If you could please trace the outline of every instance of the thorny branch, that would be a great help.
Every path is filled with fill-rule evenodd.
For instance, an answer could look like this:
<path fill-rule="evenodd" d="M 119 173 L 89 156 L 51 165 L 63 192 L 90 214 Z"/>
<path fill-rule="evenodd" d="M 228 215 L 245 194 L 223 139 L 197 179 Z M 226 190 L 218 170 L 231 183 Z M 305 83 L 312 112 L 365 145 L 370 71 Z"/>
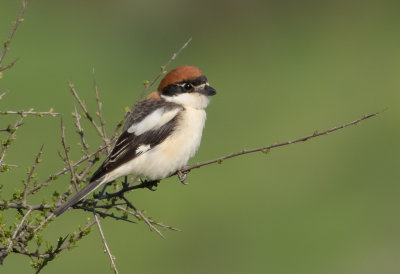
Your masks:
<path fill-rule="evenodd" d="M 187 173 L 194 169 L 197 169 L 207 165 L 214 164 L 221 164 L 224 160 L 256 152 L 269 153 L 270 150 L 275 148 L 289 145 L 301 142 L 304 142 L 314 138 L 322 136 L 342 129 L 347 127 L 356 125 L 365 120 L 378 115 L 379 112 L 367 115 L 366 115 L 361 118 L 345 124 L 320 132 L 315 131 L 312 135 L 310 135 L 293 140 L 274 144 L 249 150 L 245 150 L 227 155 L 219 157 L 215 159 L 200 163 L 184 168 L 179 172 Z M 122 198 L 124 193 L 137 189 L 150 188 L 154 186 L 146 181 L 136 185 L 123 184 L 123 188 L 117 192 L 111 193 L 107 193 L 101 197 L 94 200 L 96 202 L 103 200 L 108 200 L 113 198 L 118 197 Z M 87 203 L 93 200 L 91 199 L 84 199 L 81 203 Z M 178 172 L 176 172 L 168 177 L 176 176 Z"/>
<path fill-rule="evenodd" d="M 88 155 L 88 147 L 85 140 L 84 135 L 84 133 L 82 127 L 80 123 L 81 116 L 79 114 L 77 110 L 76 105 L 74 105 L 74 115 L 76 119 L 76 123 L 75 124 L 78 130 L 78 133 L 81 139 L 81 143 L 84 151 L 85 151 L 86 155 Z"/>
<path fill-rule="evenodd" d="M 310 139 L 322 136 L 342 129 L 351 126 L 356 125 L 365 120 L 378 115 L 380 112 L 371 114 L 365 115 L 361 118 L 345 124 L 330 129 L 322 132 L 315 131 L 312 135 L 310 135 L 296 139 L 297 140 L 288 141 L 280 143 L 276 143 L 268 146 L 247 150 L 244 150 L 224 156 L 218 158 L 213 160 L 208 161 L 184 168 L 181 172 L 185 173 L 198 168 L 208 165 L 216 163 L 222 163 L 224 160 L 243 155 L 251 153 L 259 152 L 268 153 L 271 149 L 284 146 L 290 145 L 295 143 L 308 141 Z M 175 172 L 172 176 L 177 174 Z"/>
<path fill-rule="evenodd" d="M 84 103 L 80 98 L 73 84 L 71 83 L 69 83 L 70 90 L 78 102 L 84 112 L 86 117 L 92 124 L 101 138 L 103 139 L 105 146 L 106 149 L 108 149 L 109 143 L 107 140 L 107 137 L 104 135 L 102 130 L 97 124 L 89 113 Z"/>
<path fill-rule="evenodd" d="M 65 128 L 64 128 L 62 120 L 61 121 L 61 142 L 64 149 L 65 155 L 65 159 L 64 159 L 71 174 L 71 178 L 76 192 L 78 192 L 78 184 L 74 169 L 73 168 L 70 161 L 69 154 L 69 148 L 66 146 L 65 141 Z"/>
<path fill-rule="evenodd" d="M 20 110 L 22 111 L 10 111 L 12 110 L 2 111 L 0 109 L 0 115 L 4 115 L 15 114 L 24 117 L 28 115 L 40 116 L 49 115 L 54 117 L 58 115 L 60 115 L 60 113 L 57 113 L 53 111 L 53 109 L 48 110 L 50 111 L 42 112 L 38 112 L 33 110 L 33 107 L 32 109 L 31 109 L 27 111 Z"/>
<path fill-rule="evenodd" d="M 11 30 L 7 40 L 3 45 L 3 49 L 0 55 L 0 72 L 9 69 L 15 64 L 17 60 L 15 60 L 8 65 L 2 67 L 2 63 L 11 43 L 14 36 L 20 24 L 20 23 L 24 21 L 23 17 L 27 7 L 31 0 L 27 0 L 22 2 L 22 7 L 20 12 L 16 20 L 14 25 Z"/>
<path fill-rule="evenodd" d="M 4 160 L 6 153 L 7 149 L 15 137 L 15 135 L 17 131 L 22 124 L 23 118 L 19 118 L 12 128 L 7 139 L 2 143 L 2 145 L 0 153 L 0 166 L 3 166 L 4 164 Z"/>
<path fill-rule="evenodd" d="M 100 126 L 102 134 L 101 136 L 102 136 L 104 142 L 107 146 L 107 148 L 106 150 L 108 154 L 110 152 L 109 147 L 109 140 L 107 137 L 105 127 L 105 123 L 103 118 L 102 109 L 102 103 L 99 96 L 98 87 L 95 77 L 94 70 L 93 68 L 93 77 L 94 87 L 96 98 L 97 106 L 98 110 L 96 113 L 98 117 L 100 122 Z"/>
<path fill-rule="evenodd" d="M 34 163 L 30 170 L 28 174 L 28 176 L 24 184 L 24 188 L 22 205 L 25 207 L 27 205 L 28 187 L 31 181 L 34 176 L 34 172 L 36 168 L 39 163 L 39 161 L 41 154 L 42 154 L 44 145 L 42 145 L 38 154 L 36 155 Z"/>
<path fill-rule="evenodd" d="M 94 213 L 95 220 L 97 224 L 102 240 L 106 251 L 110 259 L 113 269 L 116 274 L 118 274 L 118 270 L 115 264 L 114 257 L 111 253 L 111 252 L 106 241 L 98 216 Z"/>
<path fill-rule="evenodd" d="M 148 90 L 158 81 L 160 77 L 166 73 L 168 67 L 177 57 L 189 44 L 191 42 L 192 38 L 189 38 L 177 52 L 173 53 L 173 54 L 165 65 L 161 66 L 161 69 L 154 79 L 149 82 L 145 82 L 145 87 L 140 94 L 139 99 L 139 100 L 143 99 L 143 98 Z"/>

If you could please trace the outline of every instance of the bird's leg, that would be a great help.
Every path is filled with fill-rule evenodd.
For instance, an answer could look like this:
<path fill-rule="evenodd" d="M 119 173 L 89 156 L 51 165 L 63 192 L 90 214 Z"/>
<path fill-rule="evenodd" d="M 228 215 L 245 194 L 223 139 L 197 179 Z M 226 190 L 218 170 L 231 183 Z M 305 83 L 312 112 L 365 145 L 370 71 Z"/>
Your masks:
<path fill-rule="evenodd" d="M 122 183 L 123 189 L 127 188 L 128 187 L 128 183 L 127 178 L 129 177 L 125 176 L 124 178 L 124 182 Z"/>
<path fill-rule="evenodd" d="M 105 191 L 108 186 L 113 185 L 111 184 L 115 181 L 110 181 L 112 182 L 109 182 L 105 184 L 104 185 L 102 189 L 99 193 L 99 199 L 101 199 L 105 198 Z"/>
<path fill-rule="evenodd" d="M 179 170 L 177 172 L 178 178 L 181 183 L 185 185 L 187 185 L 189 184 L 184 182 L 187 176 L 188 172 L 189 171 L 185 171 Z"/>
<path fill-rule="evenodd" d="M 161 181 L 159 180 L 142 180 L 140 177 L 141 184 L 142 186 L 147 188 L 152 191 L 153 191 L 157 190 L 152 188 L 154 187 L 157 187 L 159 182 Z"/>

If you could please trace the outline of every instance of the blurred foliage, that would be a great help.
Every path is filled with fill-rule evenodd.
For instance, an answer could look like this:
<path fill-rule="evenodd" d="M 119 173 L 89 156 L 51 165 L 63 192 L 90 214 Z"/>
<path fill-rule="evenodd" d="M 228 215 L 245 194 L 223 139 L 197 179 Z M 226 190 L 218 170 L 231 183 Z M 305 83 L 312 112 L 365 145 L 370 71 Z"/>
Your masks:
<path fill-rule="evenodd" d="M 185 232 L 168 232 L 164 241 L 144 226 L 104 221 L 103 228 L 120 272 L 157 273 L 399 273 L 400 240 L 398 215 L 399 199 L 399 165 L 400 47 L 398 1 L 255 1 L 99 1 L 33 0 L 8 53 L 7 62 L 20 58 L 12 69 L 3 72 L 0 82 L 0 92 L 9 91 L 0 102 L 0 109 L 53 109 L 64 114 L 67 138 L 73 159 L 79 158 L 79 141 L 70 116 L 74 104 L 66 82 L 72 81 L 91 110 L 95 110 L 91 71 L 94 67 L 109 134 L 124 114 L 124 109 L 134 103 L 143 87 L 143 82 L 155 76 L 161 66 L 190 36 L 194 39 L 172 66 L 187 64 L 200 66 L 218 92 L 208 109 L 208 119 L 200 150 L 192 162 L 203 161 L 233 152 L 294 138 L 356 119 L 362 115 L 389 107 L 381 116 L 355 127 L 312 141 L 272 151 L 266 155 L 260 153 L 230 160 L 191 172 L 187 178 L 188 186 L 183 186 L 174 178 L 163 181 L 156 192 L 142 190 L 132 194 L 136 206 L 155 217 L 180 228 Z M 19 181 L 42 144 L 45 144 L 42 163 L 37 172 L 40 179 L 64 166 L 56 151 L 61 150 L 59 120 L 32 119 L 20 130 L 7 155 L 7 161 L 19 165 L 21 169 L 11 169 L 0 183 L 20 187 Z M 112 273 L 97 230 L 93 232 L 76 247 L 45 267 L 44 273 Z M 57 242 L 59 235 L 72 230 L 90 215 L 71 211 L 47 227 L 49 241 Z M 3 0 L 0 5 L 0 39 L 5 40 L 20 5 L 19 1 Z M 26 273 L 33 270 L 17 256 L 10 256 L 3 267 L 3 273 Z M 51 185 L 39 200 L 49 199 L 59 185 Z M 88 143 L 96 143 L 96 132 L 87 131 Z M 56 183 L 65 186 L 70 180 L 66 177 Z M 12 194 L 4 189 L 3 197 Z M 3 126 L 11 123 L 4 118 Z"/>

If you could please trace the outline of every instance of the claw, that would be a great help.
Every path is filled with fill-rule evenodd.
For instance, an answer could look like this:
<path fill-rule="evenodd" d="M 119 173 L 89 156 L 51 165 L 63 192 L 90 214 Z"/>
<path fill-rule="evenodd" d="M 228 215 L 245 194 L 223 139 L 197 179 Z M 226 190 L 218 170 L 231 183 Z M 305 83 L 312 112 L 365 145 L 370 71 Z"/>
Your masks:
<path fill-rule="evenodd" d="M 184 182 L 187 176 L 188 172 L 183 172 L 185 171 L 178 170 L 177 172 L 178 178 L 181 183 L 185 185 L 187 185 L 189 184 Z"/>

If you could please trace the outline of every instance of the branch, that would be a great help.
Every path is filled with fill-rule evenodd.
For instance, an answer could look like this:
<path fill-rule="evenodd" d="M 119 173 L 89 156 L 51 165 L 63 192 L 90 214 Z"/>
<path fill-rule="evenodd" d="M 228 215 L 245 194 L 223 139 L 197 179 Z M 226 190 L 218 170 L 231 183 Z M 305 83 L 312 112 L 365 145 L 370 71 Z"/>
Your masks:
<path fill-rule="evenodd" d="M 0 109 L 0 115 L 4 115 L 15 114 L 19 115 L 22 117 L 23 117 L 30 115 L 40 116 L 49 115 L 54 117 L 61 114 L 53 111 L 53 109 L 48 110 L 50 111 L 43 112 L 39 112 L 33 111 L 33 107 L 32 109 L 31 109 L 27 111 L 20 110 L 22 111 L 11 111 L 9 110 L 5 111 L 1 111 Z"/>
<path fill-rule="evenodd" d="M 7 140 L 3 142 L 2 147 L 0 153 L 0 164 L 2 164 L 4 163 L 4 159 L 6 152 L 7 149 L 15 136 L 17 129 L 22 125 L 23 117 L 16 122 L 7 139 Z"/>
<path fill-rule="evenodd" d="M 239 152 L 224 156 L 218 158 L 213 160 L 208 161 L 191 166 L 185 168 L 180 171 L 186 173 L 192 170 L 208 165 L 217 163 L 221 164 L 224 160 L 228 159 L 247 154 L 258 152 L 268 153 L 273 148 L 285 146 L 300 142 L 302 142 L 331 133 L 342 129 L 348 127 L 356 125 L 361 122 L 372 117 L 379 115 L 382 112 L 379 112 L 367 115 L 366 115 L 361 118 L 343 125 L 335 127 L 325 131 L 321 132 L 316 131 L 311 135 L 294 140 L 281 143 L 278 143 L 263 147 L 247 150 L 243 150 Z M 177 172 L 169 176 L 173 176 L 177 174 Z"/>
<path fill-rule="evenodd" d="M 65 168 L 61 170 L 52 175 L 51 175 L 45 180 L 31 189 L 28 193 L 28 195 L 29 195 L 35 192 L 41 188 L 46 185 L 51 181 L 56 179 L 59 176 L 64 174 L 68 172 L 70 170 L 67 168 Z M 83 162 L 89 159 L 97 154 L 102 151 L 105 150 L 106 146 L 105 145 L 100 147 L 96 150 L 96 151 L 90 154 L 84 156 L 79 160 L 70 166 L 73 168 L 80 165 Z"/>
<path fill-rule="evenodd" d="M 161 70 L 160 71 L 153 80 L 147 83 L 145 83 L 145 87 L 140 94 L 139 99 L 139 100 L 143 99 L 143 98 L 148 90 L 157 82 L 159 78 L 167 72 L 167 69 L 168 67 L 176 58 L 188 45 L 191 42 L 192 38 L 189 38 L 177 52 L 175 52 L 164 66 L 161 66 Z"/>
<path fill-rule="evenodd" d="M 23 225 L 23 224 L 28 216 L 32 211 L 30 208 L 23 217 L 20 222 L 17 226 L 11 238 L 7 239 L 9 243 L 7 248 L 1 248 L 0 251 L 0 264 L 3 264 L 4 259 L 5 259 L 13 248 L 14 242 L 15 239 L 17 238 L 19 231 Z M 4 232 L 3 233 L 3 237 L 5 237 Z"/>
<path fill-rule="evenodd" d="M 78 184 L 73 167 L 72 166 L 69 158 L 68 149 L 65 143 L 65 128 L 64 128 L 62 120 L 61 121 L 61 142 L 65 152 L 65 162 L 66 162 L 71 174 L 72 181 L 74 185 L 76 192 L 78 192 L 79 188 L 78 189 Z"/>
<path fill-rule="evenodd" d="M 0 201 L 0 209 L 9 208 L 20 210 L 21 209 L 26 209 L 27 207 L 27 206 L 32 210 L 37 210 L 41 211 L 52 208 L 52 205 L 48 204 L 30 205 L 28 206 L 27 204 L 26 206 L 21 203 L 10 202 L 6 201 Z"/>
<path fill-rule="evenodd" d="M 22 226 L 28 216 L 32 211 L 30 208 L 23 217 L 18 225 L 15 230 L 13 234 L 11 240 L 10 238 L 10 243 L 8 249 L 8 251 L 10 251 L 12 247 L 13 243 L 12 241 L 17 238 L 18 233 Z"/>
<path fill-rule="evenodd" d="M 121 206 L 115 206 L 116 209 L 120 210 L 129 214 L 135 217 L 139 220 L 143 219 L 143 216 L 142 211 L 140 215 L 138 212 L 139 211 L 132 211 L 128 210 Z M 150 224 L 159 226 L 160 227 L 174 231 L 181 231 L 180 229 L 167 225 L 164 224 L 160 222 L 157 222 L 151 219 L 146 218 L 146 219 Z"/>
<path fill-rule="evenodd" d="M 81 116 L 79 114 L 77 110 L 76 105 L 74 105 L 74 112 L 73 116 L 76 118 L 76 122 L 75 124 L 78 130 L 78 133 L 80 137 L 82 146 L 87 156 L 89 154 L 88 151 L 88 147 L 85 140 L 83 130 L 80 123 Z"/>
<path fill-rule="evenodd" d="M 25 207 L 27 203 L 28 190 L 28 187 L 30 182 L 33 177 L 34 171 L 36 167 L 39 163 L 41 154 L 42 154 L 43 149 L 44 145 L 42 145 L 39 152 L 36 156 L 34 163 L 31 168 L 27 178 L 24 184 L 23 200 L 22 203 Z"/>
<path fill-rule="evenodd" d="M 0 73 L 1 72 L 12 67 L 15 64 L 16 60 L 12 62 L 8 65 L 4 67 L 1 64 L 2 63 L 7 52 L 9 48 L 9 46 L 20 24 L 20 23 L 24 21 L 23 17 L 26 9 L 28 5 L 31 1 L 29 0 L 22 2 L 22 7 L 20 12 L 16 20 L 14 25 L 11 30 L 7 40 L 3 45 L 3 49 L 0 55 Z"/>
<path fill-rule="evenodd" d="M 104 136 L 102 131 L 100 127 L 97 124 L 89 113 L 85 105 L 81 99 L 80 99 L 76 90 L 73 84 L 71 83 L 69 83 L 70 90 L 78 102 L 84 112 L 86 117 L 92 124 L 101 138 L 102 138 L 106 146 L 107 147 L 108 147 L 108 143 L 105 136 Z"/>
<path fill-rule="evenodd" d="M 137 223 L 133 221 L 128 219 L 123 216 L 117 216 L 113 213 L 108 213 L 103 211 L 97 210 L 97 208 L 106 209 L 108 210 L 113 208 L 116 206 L 112 204 L 108 205 L 97 205 L 93 207 L 82 206 L 78 205 L 74 205 L 73 208 L 77 209 L 81 209 L 85 211 L 91 212 L 97 214 L 101 217 L 104 218 L 109 217 L 116 220 L 124 221 L 130 223 L 135 223 L 133 224 Z"/>
<path fill-rule="evenodd" d="M 379 112 L 367 115 L 366 115 L 361 118 L 343 125 L 335 127 L 325 131 L 319 133 L 316 131 L 311 135 L 296 139 L 296 140 L 273 144 L 268 146 L 247 150 L 220 157 L 216 159 L 208 161 L 191 166 L 185 168 L 170 175 L 169 178 L 180 173 L 185 174 L 194 169 L 200 168 L 204 166 L 217 163 L 221 163 L 225 160 L 247 154 L 258 152 L 268 153 L 273 148 L 285 146 L 300 142 L 302 142 L 340 130 L 347 127 L 356 125 L 361 122 L 372 117 L 377 116 Z M 144 181 L 137 185 L 123 184 L 122 189 L 113 193 L 107 193 L 93 200 L 96 202 L 103 200 L 108 200 L 112 198 L 117 197 L 124 200 L 129 207 L 136 211 L 136 209 L 124 196 L 124 194 L 132 190 L 146 188 L 152 189 L 155 185 L 151 182 L 147 181 Z M 81 201 L 81 203 L 90 203 L 92 200 L 88 198 Z M 179 177 L 182 183 L 185 177 L 184 175 L 182 180 L 180 175 Z"/>
<path fill-rule="evenodd" d="M 96 98 L 97 105 L 98 109 L 97 113 L 96 113 L 100 121 L 100 124 L 102 135 L 103 140 L 106 145 L 110 144 L 109 143 L 109 139 L 107 137 L 105 127 L 105 123 L 103 118 L 102 109 L 102 103 L 100 100 L 98 89 L 98 86 L 95 78 L 94 69 L 93 70 L 93 75 L 94 87 Z M 108 146 L 107 149 L 107 153 L 109 153 L 110 152 Z"/>
<path fill-rule="evenodd" d="M 95 214 L 94 213 L 95 220 L 97 224 L 102 240 L 106 251 L 107 251 L 108 254 L 113 268 L 115 273 L 118 274 L 118 271 L 114 261 L 114 256 L 112 255 L 107 243 L 102 229 L 100 223 L 98 216 Z"/>

